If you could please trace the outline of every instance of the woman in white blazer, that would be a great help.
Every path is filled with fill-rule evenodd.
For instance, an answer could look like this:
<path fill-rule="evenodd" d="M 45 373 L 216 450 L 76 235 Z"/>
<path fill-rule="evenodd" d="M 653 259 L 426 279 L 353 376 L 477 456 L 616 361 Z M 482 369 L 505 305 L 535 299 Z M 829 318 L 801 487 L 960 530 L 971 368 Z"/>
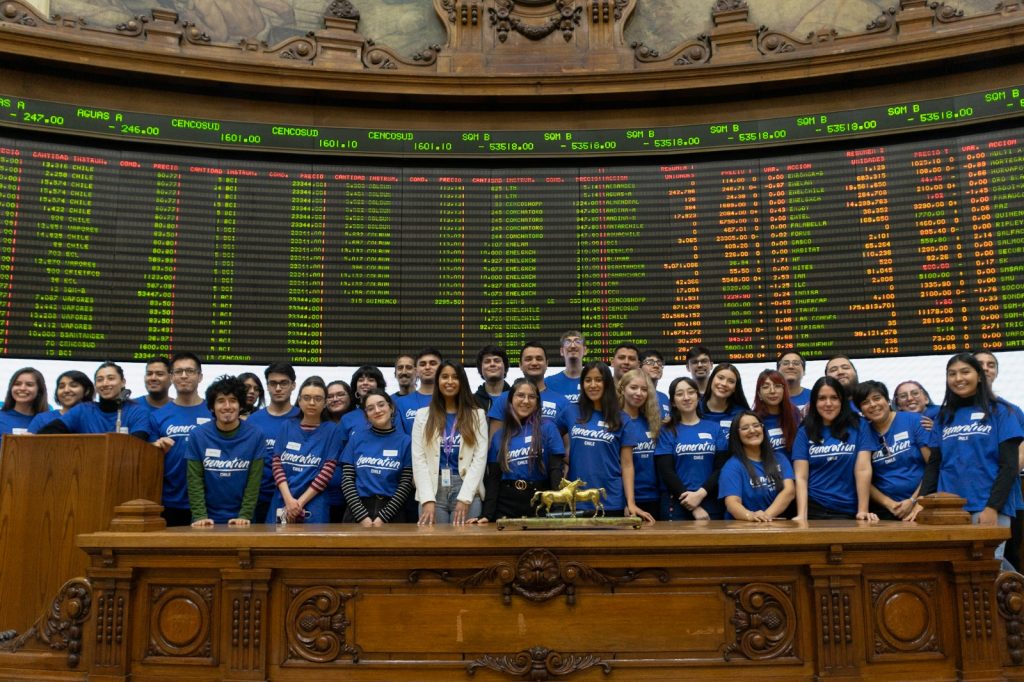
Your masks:
<path fill-rule="evenodd" d="M 484 494 L 483 481 L 487 455 L 487 425 L 484 411 L 478 408 L 470 390 L 466 372 L 461 365 L 445 360 L 438 368 L 430 405 L 417 411 L 412 430 L 412 459 L 417 501 L 420 505 L 419 525 L 450 523 L 459 525 L 481 518 Z"/>

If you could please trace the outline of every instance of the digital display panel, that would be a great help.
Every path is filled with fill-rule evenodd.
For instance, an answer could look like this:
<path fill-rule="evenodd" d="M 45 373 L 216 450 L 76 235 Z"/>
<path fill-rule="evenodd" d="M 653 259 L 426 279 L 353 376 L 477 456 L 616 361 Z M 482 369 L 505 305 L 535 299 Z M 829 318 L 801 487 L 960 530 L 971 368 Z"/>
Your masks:
<path fill-rule="evenodd" d="M 0 356 L 66 359 L 139 359 L 173 350 L 193 350 L 211 362 L 259 364 L 280 360 L 319 365 L 390 364 L 396 355 L 429 344 L 470 363 L 481 346 L 494 342 L 515 352 L 526 339 L 556 340 L 564 330 L 580 329 L 594 357 L 606 357 L 619 341 L 658 348 L 674 363 L 697 341 L 738 362 L 774 359 L 781 348 L 796 347 L 813 359 L 842 351 L 855 357 L 942 354 L 964 347 L 1024 349 L 1024 128 L 885 145 L 869 144 L 816 152 L 750 155 L 738 159 L 686 160 L 484 168 L 455 164 L 322 163 L 288 157 L 244 159 L 63 144 L 0 136 Z"/>

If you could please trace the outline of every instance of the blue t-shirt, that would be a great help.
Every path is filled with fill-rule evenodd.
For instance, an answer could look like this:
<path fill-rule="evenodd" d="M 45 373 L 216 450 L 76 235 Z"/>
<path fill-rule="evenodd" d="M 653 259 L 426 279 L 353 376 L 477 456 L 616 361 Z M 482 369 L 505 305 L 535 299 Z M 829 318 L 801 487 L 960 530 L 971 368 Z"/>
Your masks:
<path fill-rule="evenodd" d="M 786 447 L 785 439 L 783 430 L 781 426 L 781 419 L 780 415 L 766 414 L 762 419 L 766 437 L 768 437 L 773 450 L 776 455 L 782 454 L 788 458 L 791 454 L 790 449 Z"/>
<path fill-rule="evenodd" d="M 439 465 L 440 470 L 448 469 L 456 476 L 459 472 L 459 458 L 462 440 L 461 432 L 456 428 L 456 414 L 446 414 L 445 426 L 439 442 L 439 454 L 440 458 Z"/>
<path fill-rule="evenodd" d="M 550 470 L 550 457 L 564 455 L 564 443 L 556 425 L 549 420 L 542 420 L 540 424 L 541 447 L 539 456 L 531 468 L 529 455 L 533 442 L 533 431 L 531 423 L 510 437 L 508 445 L 508 463 L 509 471 L 502 471 L 502 480 L 547 481 Z M 498 457 L 505 429 L 499 429 L 491 439 L 488 454 L 488 463 L 498 463 Z"/>
<path fill-rule="evenodd" d="M 411 436 L 416 414 L 418 410 L 428 406 L 432 398 L 431 394 L 422 394 L 415 391 L 407 395 L 395 399 L 396 407 L 396 414 L 395 419 L 397 428 L 401 429 L 407 434 Z"/>
<path fill-rule="evenodd" d="M 632 447 L 634 471 L 634 498 L 637 502 L 659 500 L 658 480 L 655 467 L 654 456 L 656 442 L 652 436 L 646 420 L 643 416 L 636 419 L 631 420 L 625 431 L 623 439 L 623 445 Z"/>
<path fill-rule="evenodd" d="M 739 497 L 744 507 L 751 511 L 764 511 L 768 509 L 781 491 L 770 477 L 766 476 L 763 461 L 750 461 L 756 473 L 755 481 L 752 481 L 742 461 L 733 455 L 723 466 L 719 480 L 719 498 L 723 500 L 729 496 Z M 783 481 L 796 479 L 791 464 L 786 456 L 775 453 L 776 461 Z M 725 519 L 733 518 L 726 509 Z"/>
<path fill-rule="evenodd" d="M 173 439 L 174 443 L 164 456 L 163 505 L 167 507 L 187 509 L 189 505 L 187 490 L 187 467 L 185 463 L 185 445 L 191 432 L 200 425 L 211 422 L 212 416 L 205 400 L 193 406 L 180 406 L 173 402 L 151 413 L 140 407 L 134 407 L 150 416 L 157 439 L 167 437 Z"/>
<path fill-rule="evenodd" d="M 562 394 L 545 385 L 545 389 L 540 392 L 540 409 L 542 417 L 549 420 L 557 420 L 558 416 L 570 404 Z M 509 395 L 508 390 L 494 399 L 490 408 L 487 413 L 488 420 L 504 421 L 505 411 Z"/>
<path fill-rule="evenodd" d="M 336 423 L 327 421 L 322 423 L 315 430 L 307 431 L 300 427 L 301 415 L 285 421 L 275 440 L 274 454 L 280 457 L 281 465 L 286 477 L 288 487 L 296 499 L 308 488 L 328 461 L 337 461 L 340 455 L 338 447 L 338 428 Z"/>
<path fill-rule="evenodd" d="M 801 389 L 799 393 L 795 395 L 790 394 L 790 400 L 792 404 L 802 412 L 804 408 L 810 401 L 811 390 L 801 386 Z"/>
<path fill-rule="evenodd" d="M 34 417 L 25 415 L 12 409 L 10 410 L 0 410 L 0 435 L 5 434 L 21 434 L 30 433 L 29 428 Z"/>
<path fill-rule="evenodd" d="M 727 449 L 727 439 L 716 421 L 702 420 L 692 425 L 678 424 L 674 432 L 667 424 L 661 429 L 655 451 L 656 456 L 669 455 L 673 457 L 674 469 L 686 491 L 696 491 L 704 485 L 713 470 L 716 453 Z"/>
<path fill-rule="evenodd" d="M 948 424 L 936 421 L 930 434 L 929 444 L 931 448 L 941 447 L 941 463 L 937 491 L 954 493 L 967 499 L 966 509 L 971 512 L 982 511 L 986 505 L 999 469 L 999 444 L 1005 441 L 1021 438 L 1024 434 L 1020 423 L 1006 403 L 996 402 L 990 416 L 971 405 L 957 409 Z M 1019 485 L 1014 484 L 1000 513 L 1013 517 L 1024 506 Z"/>
<path fill-rule="evenodd" d="M 546 388 L 551 390 L 563 396 L 567 403 L 574 404 L 578 402 L 580 391 L 580 377 L 574 379 L 567 377 L 564 371 L 549 377 L 545 377 L 544 381 Z"/>
<path fill-rule="evenodd" d="M 858 501 L 854 472 L 857 456 L 860 451 L 872 451 L 877 440 L 867 422 L 862 419 L 851 428 L 845 441 L 833 436 L 828 426 L 822 426 L 822 443 L 811 442 L 804 426 L 800 428 L 795 439 L 792 454 L 792 461 L 808 461 L 808 495 L 811 500 L 831 511 L 853 515 L 857 513 Z"/>
<path fill-rule="evenodd" d="M 243 421 L 237 431 L 228 438 L 216 426 L 215 422 L 211 421 L 196 427 L 184 442 L 185 461 L 202 461 L 204 472 L 205 500 L 208 517 L 216 523 L 225 523 L 239 516 L 251 466 L 255 460 L 263 459 L 266 452 L 263 434 L 259 429 Z"/>
<path fill-rule="evenodd" d="M 117 411 L 107 412 L 101 410 L 99 404 L 95 402 L 84 402 L 76 405 L 65 414 L 59 417 L 70 433 L 89 434 L 110 433 L 115 432 L 117 421 Z M 121 412 L 121 433 L 134 433 L 145 432 L 149 438 L 154 434 L 150 420 L 150 416 L 147 411 L 131 403 L 124 403 Z"/>
<path fill-rule="evenodd" d="M 671 402 L 669 396 L 662 392 L 656 391 L 656 395 L 661 411 L 662 420 L 666 419 L 670 416 L 671 406 Z"/>
<path fill-rule="evenodd" d="M 715 422 L 719 425 L 719 427 L 727 436 L 729 432 L 733 418 L 745 409 L 741 406 L 735 405 L 723 412 L 713 411 L 701 402 L 703 413 L 702 419 Z"/>
<path fill-rule="evenodd" d="M 875 446 L 872 450 L 872 484 L 880 491 L 897 502 L 911 498 L 921 482 L 926 464 L 920 449 L 927 446 L 929 434 L 923 427 L 921 414 L 908 412 L 896 412 L 892 423 L 885 434 L 879 434 L 871 427 L 872 432 L 875 433 Z"/>
<path fill-rule="evenodd" d="M 260 491 L 259 501 L 264 504 L 271 499 L 277 490 L 273 480 L 272 463 L 272 455 L 274 451 L 275 441 L 277 435 L 286 421 L 301 415 L 298 406 L 293 406 L 288 413 L 281 415 L 273 415 L 268 412 L 268 408 L 262 408 L 245 419 L 247 423 L 256 427 L 265 435 L 266 452 L 264 458 L 264 468 Z"/>
<path fill-rule="evenodd" d="M 28 433 L 36 434 L 46 426 L 52 422 L 62 417 L 62 413 L 58 408 L 50 411 L 40 413 L 31 419 L 28 428 Z"/>
<path fill-rule="evenodd" d="M 411 438 L 399 429 L 394 429 L 391 433 L 383 434 L 369 428 L 355 433 L 342 454 L 342 463 L 355 466 L 355 479 L 357 492 L 361 498 L 375 495 L 390 497 L 396 493 L 403 469 L 411 469 Z"/>
<path fill-rule="evenodd" d="M 569 480 L 580 479 L 586 483 L 586 488 L 605 488 L 608 497 L 604 503 L 606 509 L 614 511 L 623 510 L 626 503 L 622 481 L 621 452 L 624 433 L 631 419 L 624 413 L 620 413 L 621 427 L 613 432 L 609 430 L 601 412 L 594 410 L 587 423 L 580 423 L 579 405 L 569 404 L 557 417 L 558 430 L 569 435 Z M 592 510 L 594 505 L 587 503 L 577 503 L 577 510 Z"/>
<path fill-rule="evenodd" d="M 160 409 L 167 406 L 170 402 L 160 406 L 154 406 L 149 403 L 144 396 L 134 399 L 131 402 L 146 410 L 151 413 L 155 412 Z"/>

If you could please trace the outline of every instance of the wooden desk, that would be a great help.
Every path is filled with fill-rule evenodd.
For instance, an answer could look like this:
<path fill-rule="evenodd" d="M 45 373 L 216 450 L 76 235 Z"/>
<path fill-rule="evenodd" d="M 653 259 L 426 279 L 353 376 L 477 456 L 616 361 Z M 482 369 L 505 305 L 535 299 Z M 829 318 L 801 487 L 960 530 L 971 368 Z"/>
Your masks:
<path fill-rule="evenodd" d="M 684 522 L 630 530 L 548 532 L 396 525 L 380 529 L 334 526 L 179 529 L 141 533 L 102 532 L 79 536 L 77 544 L 89 553 L 92 611 L 83 636 L 83 667 L 92 679 L 381 680 L 523 679 L 513 673 L 525 669 L 530 679 L 550 679 L 567 672 L 573 680 L 717 678 L 787 679 L 997 679 L 1022 676 L 1019 635 L 1008 649 L 1006 631 L 1019 632 L 1024 590 L 1019 578 L 998 579 L 992 550 L 1007 532 L 997 528 L 849 522 L 779 523 L 763 526 L 734 522 Z"/>

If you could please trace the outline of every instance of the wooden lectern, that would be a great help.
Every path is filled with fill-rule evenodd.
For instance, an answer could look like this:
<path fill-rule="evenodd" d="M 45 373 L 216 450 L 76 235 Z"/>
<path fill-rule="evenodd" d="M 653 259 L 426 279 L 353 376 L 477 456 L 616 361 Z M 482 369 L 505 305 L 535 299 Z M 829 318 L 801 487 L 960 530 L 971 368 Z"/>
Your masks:
<path fill-rule="evenodd" d="M 92 435 L 4 435 L 0 455 L 0 630 L 14 629 L 22 633 L 36 621 L 67 579 L 86 574 L 87 555 L 75 546 L 77 534 L 107 530 L 117 505 L 136 498 L 161 500 L 163 469 L 163 452 L 151 445 L 131 436 L 119 434 Z"/>

